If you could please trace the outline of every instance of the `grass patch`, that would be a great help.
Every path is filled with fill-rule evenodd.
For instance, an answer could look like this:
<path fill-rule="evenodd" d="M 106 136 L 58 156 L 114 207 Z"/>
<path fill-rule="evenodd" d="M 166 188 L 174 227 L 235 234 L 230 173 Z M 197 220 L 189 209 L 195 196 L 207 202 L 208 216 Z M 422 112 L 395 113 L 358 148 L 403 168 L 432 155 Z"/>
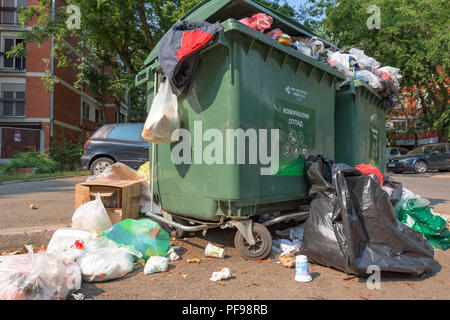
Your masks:
<path fill-rule="evenodd" d="M 40 174 L 18 174 L 0 173 L 0 183 L 14 181 L 29 181 L 42 178 L 52 178 L 59 177 L 74 176 L 78 176 L 89 175 L 89 171 L 65 171 L 63 172 L 44 173 Z"/>

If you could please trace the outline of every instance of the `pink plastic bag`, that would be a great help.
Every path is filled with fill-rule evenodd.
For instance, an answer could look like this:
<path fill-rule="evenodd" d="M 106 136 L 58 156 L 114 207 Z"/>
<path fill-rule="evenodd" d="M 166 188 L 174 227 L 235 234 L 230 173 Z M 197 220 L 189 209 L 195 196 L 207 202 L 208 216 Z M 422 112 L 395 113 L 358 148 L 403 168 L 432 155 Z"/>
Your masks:
<path fill-rule="evenodd" d="M 253 29 L 255 29 L 261 32 L 264 32 L 265 30 L 270 28 L 272 23 L 273 23 L 273 18 L 263 13 L 257 13 L 250 18 L 246 17 L 238 21 L 246 25 Z"/>

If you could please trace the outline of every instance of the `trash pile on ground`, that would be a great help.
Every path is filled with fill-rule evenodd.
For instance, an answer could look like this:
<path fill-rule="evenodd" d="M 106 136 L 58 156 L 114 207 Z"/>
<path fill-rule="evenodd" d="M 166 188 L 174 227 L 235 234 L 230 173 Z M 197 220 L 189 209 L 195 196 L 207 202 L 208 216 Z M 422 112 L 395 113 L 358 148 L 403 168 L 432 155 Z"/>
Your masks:
<path fill-rule="evenodd" d="M 296 260 L 303 256 L 311 262 L 340 270 L 346 273 L 361 276 L 367 276 L 368 266 L 377 265 L 381 271 L 397 272 L 420 275 L 433 263 L 435 249 L 445 250 L 449 248 L 450 240 L 446 219 L 437 214 L 433 214 L 429 206 L 429 201 L 403 188 L 401 184 L 382 174 L 377 168 L 371 165 L 362 164 L 353 168 L 344 164 L 337 164 L 321 155 L 309 156 L 306 166 L 308 179 L 311 184 L 310 195 L 312 199 L 309 216 L 305 222 L 284 230 L 276 230 L 275 234 L 284 238 L 273 240 L 272 251 L 278 257 L 279 263 L 285 267 L 298 269 Z M 308 272 L 302 271 L 303 278 L 295 277 L 299 279 L 309 279 Z"/>

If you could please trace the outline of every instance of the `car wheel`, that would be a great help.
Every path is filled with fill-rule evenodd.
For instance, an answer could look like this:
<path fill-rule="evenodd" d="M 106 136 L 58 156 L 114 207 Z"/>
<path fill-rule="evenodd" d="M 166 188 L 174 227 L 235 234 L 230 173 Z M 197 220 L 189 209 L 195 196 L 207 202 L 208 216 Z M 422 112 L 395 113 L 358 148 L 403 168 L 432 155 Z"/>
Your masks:
<path fill-rule="evenodd" d="M 415 172 L 420 174 L 421 173 L 426 173 L 428 168 L 426 162 L 419 160 L 414 165 L 414 170 Z"/>
<path fill-rule="evenodd" d="M 101 173 L 108 167 L 115 163 L 115 161 L 109 158 L 103 157 L 101 157 L 92 162 L 90 166 L 90 171 L 91 175 L 95 176 L 100 174 Z"/>

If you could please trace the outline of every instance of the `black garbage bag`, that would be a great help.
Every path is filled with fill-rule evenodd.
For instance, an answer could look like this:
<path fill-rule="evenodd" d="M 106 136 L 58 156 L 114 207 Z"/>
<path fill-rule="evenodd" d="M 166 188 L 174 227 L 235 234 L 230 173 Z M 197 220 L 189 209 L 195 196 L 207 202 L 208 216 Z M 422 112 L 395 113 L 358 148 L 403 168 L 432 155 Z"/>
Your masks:
<path fill-rule="evenodd" d="M 388 176 L 384 175 L 383 178 L 383 186 L 385 186 L 393 189 L 392 195 L 388 196 L 392 203 L 393 202 L 399 201 L 401 199 L 403 191 L 403 188 L 401 183 L 394 180 Z"/>
<path fill-rule="evenodd" d="M 307 176 L 311 184 L 310 193 L 312 200 L 310 208 L 310 214 L 305 224 L 302 248 L 301 252 L 312 262 L 341 270 L 349 274 L 354 274 L 360 276 L 368 276 L 367 268 L 372 265 L 378 266 L 381 271 L 401 272 L 415 274 L 421 274 L 432 264 L 434 257 L 434 251 L 422 234 L 408 227 L 396 219 L 394 211 L 387 194 L 380 186 L 378 182 L 356 169 L 343 164 L 333 164 L 332 169 L 332 183 L 327 182 L 322 175 L 323 164 L 319 158 L 316 162 L 310 161 L 307 170 Z"/>

